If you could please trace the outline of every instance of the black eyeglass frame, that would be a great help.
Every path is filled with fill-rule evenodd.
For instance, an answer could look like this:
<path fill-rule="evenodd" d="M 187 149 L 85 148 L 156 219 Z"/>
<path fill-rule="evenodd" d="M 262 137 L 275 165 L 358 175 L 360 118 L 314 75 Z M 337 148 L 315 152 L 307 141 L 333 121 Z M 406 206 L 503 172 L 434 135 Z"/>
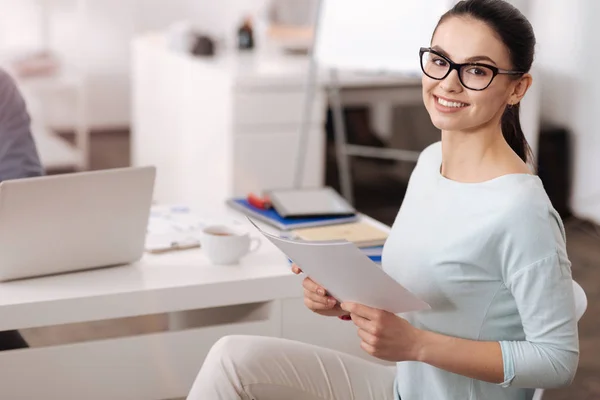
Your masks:
<path fill-rule="evenodd" d="M 475 91 L 481 91 L 487 89 L 491 84 L 496 76 L 501 74 L 510 75 L 522 75 L 527 72 L 501 69 L 491 65 L 483 63 L 455 63 L 447 57 L 432 49 L 433 48 L 422 47 L 419 52 L 420 64 L 423 73 L 430 78 L 436 80 L 443 80 L 454 70 L 456 70 L 461 85 L 467 89 Z M 461 74 L 461 68 L 466 66 L 483 67 L 490 69 L 493 74 L 489 83 L 484 88 L 478 89 L 471 88 L 464 84 Z M 450 66 L 445 75 L 441 78 L 436 78 L 429 75 L 425 70 L 423 63 L 423 55 L 426 51 L 434 54 L 448 62 Z"/>

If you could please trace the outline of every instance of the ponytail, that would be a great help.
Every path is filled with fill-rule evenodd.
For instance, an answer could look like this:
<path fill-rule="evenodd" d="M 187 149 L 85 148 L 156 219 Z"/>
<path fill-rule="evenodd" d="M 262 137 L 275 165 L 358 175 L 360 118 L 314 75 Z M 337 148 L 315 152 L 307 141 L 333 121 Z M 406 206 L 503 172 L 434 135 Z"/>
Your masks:
<path fill-rule="evenodd" d="M 520 103 L 511 106 L 507 106 L 501 118 L 501 130 L 506 141 L 513 150 L 525 163 L 532 162 L 533 160 L 531 149 L 521 128 L 519 113 L 520 109 Z"/>

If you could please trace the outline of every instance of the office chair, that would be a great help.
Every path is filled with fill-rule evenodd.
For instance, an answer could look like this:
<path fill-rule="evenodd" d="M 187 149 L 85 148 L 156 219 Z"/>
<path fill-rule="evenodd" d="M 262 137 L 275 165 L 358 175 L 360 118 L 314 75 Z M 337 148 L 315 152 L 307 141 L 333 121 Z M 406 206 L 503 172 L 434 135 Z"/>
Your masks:
<path fill-rule="evenodd" d="M 575 300 L 575 305 L 577 320 L 579 321 L 585 312 L 587 308 L 588 301 L 585 293 L 581 286 L 577 282 L 573 281 L 573 288 Z M 542 400 L 544 392 L 544 389 L 536 389 L 533 396 L 532 400 Z"/>

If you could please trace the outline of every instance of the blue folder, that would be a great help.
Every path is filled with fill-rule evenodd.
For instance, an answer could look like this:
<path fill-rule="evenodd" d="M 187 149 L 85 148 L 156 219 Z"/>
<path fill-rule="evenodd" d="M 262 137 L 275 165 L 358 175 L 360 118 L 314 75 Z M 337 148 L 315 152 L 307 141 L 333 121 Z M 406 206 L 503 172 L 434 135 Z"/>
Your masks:
<path fill-rule="evenodd" d="M 246 199 L 242 198 L 227 200 L 226 204 L 232 208 L 237 210 L 251 217 L 276 227 L 281 230 L 288 230 L 319 226 L 330 225 L 354 222 L 358 220 L 358 215 L 346 216 L 332 216 L 301 218 L 282 218 L 273 208 L 266 210 L 255 207 L 249 203 Z"/>

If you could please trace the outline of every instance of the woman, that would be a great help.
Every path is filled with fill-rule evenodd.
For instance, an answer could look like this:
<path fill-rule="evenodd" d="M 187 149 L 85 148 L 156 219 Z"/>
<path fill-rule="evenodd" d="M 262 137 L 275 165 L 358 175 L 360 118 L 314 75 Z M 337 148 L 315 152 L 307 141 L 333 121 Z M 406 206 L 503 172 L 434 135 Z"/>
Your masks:
<path fill-rule="evenodd" d="M 432 38 L 431 47 L 420 50 L 423 73 L 423 100 L 434 124 L 441 130 L 441 141 L 424 150 L 410 179 L 408 190 L 384 249 L 383 266 L 387 273 L 431 305 L 431 310 L 399 316 L 357 304 L 338 304 L 308 278 L 304 280 L 305 302 L 312 311 L 329 316 L 349 317 L 358 329 L 362 349 L 378 358 L 397 362 L 396 370 L 309 345 L 271 338 L 227 337 L 213 347 L 190 393 L 189 399 L 400 399 L 405 400 L 530 399 L 534 389 L 569 385 L 578 365 L 578 338 L 569 259 L 566 253 L 563 227 L 539 180 L 527 166 L 529 150 L 519 123 L 519 104 L 533 81 L 528 72 L 533 61 L 535 38 L 530 24 L 517 9 L 502 0 L 468 0 L 459 2 L 441 18 Z"/>

